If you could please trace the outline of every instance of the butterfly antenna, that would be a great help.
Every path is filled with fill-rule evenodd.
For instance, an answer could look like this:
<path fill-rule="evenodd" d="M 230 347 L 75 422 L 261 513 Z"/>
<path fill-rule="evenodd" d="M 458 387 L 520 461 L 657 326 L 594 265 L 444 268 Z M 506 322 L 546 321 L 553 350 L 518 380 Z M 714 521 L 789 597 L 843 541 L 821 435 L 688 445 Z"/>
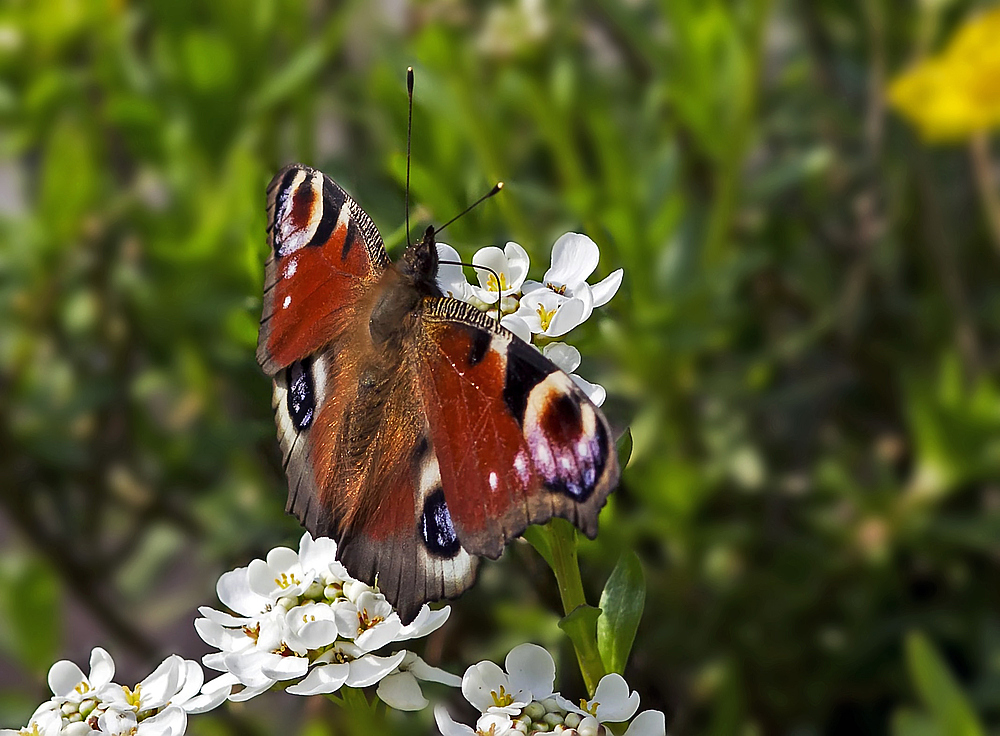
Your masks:
<path fill-rule="evenodd" d="M 491 190 L 450 220 L 443 225 L 434 230 L 435 235 L 439 233 L 448 226 L 486 200 L 497 194 L 502 190 L 504 185 L 503 182 L 498 182 Z"/>
<path fill-rule="evenodd" d="M 407 139 L 406 166 L 405 205 L 405 214 L 407 245 L 410 246 L 409 206 L 408 206 L 410 183 L 411 138 L 412 130 L 413 97 L 414 79 L 414 73 L 412 67 L 407 67 L 408 118 Z"/>

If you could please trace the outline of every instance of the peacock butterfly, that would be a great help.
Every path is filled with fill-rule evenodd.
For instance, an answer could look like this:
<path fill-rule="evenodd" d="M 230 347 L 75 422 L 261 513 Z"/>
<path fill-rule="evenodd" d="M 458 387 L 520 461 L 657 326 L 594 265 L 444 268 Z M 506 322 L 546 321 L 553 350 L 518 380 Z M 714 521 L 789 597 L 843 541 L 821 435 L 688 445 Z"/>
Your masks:
<path fill-rule="evenodd" d="M 354 577 L 377 584 L 405 622 L 414 618 L 422 603 L 457 596 L 472 584 L 479 556 L 497 559 L 507 543 L 528 527 L 556 516 L 567 518 L 591 538 L 596 536 L 599 512 L 620 475 L 609 423 L 566 374 L 537 351 L 470 304 L 444 296 L 437 284 L 438 256 L 432 227 L 393 264 L 371 219 L 341 187 L 320 171 L 296 163 L 279 172 L 268 187 L 268 255 L 257 360 L 273 381 L 273 406 L 289 489 L 287 507 L 313 535 L 337 538 L 342 560 Z"/>

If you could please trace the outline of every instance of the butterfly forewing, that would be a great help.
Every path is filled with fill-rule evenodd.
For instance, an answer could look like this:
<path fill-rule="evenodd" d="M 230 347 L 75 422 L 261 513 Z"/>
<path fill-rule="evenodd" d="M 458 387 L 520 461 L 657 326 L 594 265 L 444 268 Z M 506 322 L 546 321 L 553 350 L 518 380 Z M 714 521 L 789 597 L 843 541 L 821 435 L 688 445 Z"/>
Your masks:
<path fill-rule="evenodd" d="M 390 264 L 382 240 L 371 220 L 341 188 L 323 173 L 302 165 L 293 165 L 285 168 L 274 177 L 268 188 L 268 239 L 270 251 L 266 266 L 263 307 L 257 354 L 258 362 L 269 375 L 315 352 L 331 339 L 354 328 L 358 318 L 357 307 Z"/>

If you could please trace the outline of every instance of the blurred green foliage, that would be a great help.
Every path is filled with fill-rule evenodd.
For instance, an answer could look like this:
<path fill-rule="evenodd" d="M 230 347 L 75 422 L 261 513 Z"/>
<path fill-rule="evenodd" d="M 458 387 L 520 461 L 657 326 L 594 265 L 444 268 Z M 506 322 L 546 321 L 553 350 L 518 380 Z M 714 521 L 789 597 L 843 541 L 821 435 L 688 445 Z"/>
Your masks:
<path fill-rule="evenodd" d="M 450 228 L 448 239 L 464 253 L 511 239 L 527 247 L 540 276 L 554 238 L 569 229 L 587 232 L 602 246 L 601 275 L 623 265 L 626 284 L 600 320 L 573 336 L 585 355 L 583 374 L 608 386 L 611 421 L 632 428 L 632 453 L 622 486 L 602 516 L 600 538 L 580 551 L 592 604 L 623 552 L 638 551 L 648 590 L 627 677 L 648 706 L 666 710 L 673 734 L 973 734 L 1000 727 L 1000 383 L 996 371 L 1000 330 L 1000 268 L 977 202 L 965 149 L 927 149 L 884 107 L 885 80 L 942 40 L 976 5 L 965 1 L 706 0 L 401 2 L 6 0 L 0 9 L 0 676 L 2 725 L 21 724 L 46 693 L 43 673 L 55 656 L 84 662 L 91 645 L 105 645 L 136 681 L 167 651 L 195 658 L 206 650 L 190 627 L 197 605 L 213 603 L 216 575 L 299 535 L 287 516 L 267 383 L 253 360 L 265 257 L 263 188 L 277 168 L 293 160 L 320 166 L 364 204 L 395 253 L 401 245 L 406 108 L 404 68 L 417 69 L 412 193 L 416 223 L 442 222 L 501 178 L 505 193 Z M 583 694 L 571 651 L 558 626 L 558 593 L 542 561 L 522 543 L 485 570 L 424 656 L 454 671 L 531 639 L 560 654 L 563 692 Z M 191 720 L 192 734 L 369 733 L 370 726 L 326 705 L 271 693 L 245 706 Z M 425 713 L 389 719 L 402 734 L 431 728 Z"/>

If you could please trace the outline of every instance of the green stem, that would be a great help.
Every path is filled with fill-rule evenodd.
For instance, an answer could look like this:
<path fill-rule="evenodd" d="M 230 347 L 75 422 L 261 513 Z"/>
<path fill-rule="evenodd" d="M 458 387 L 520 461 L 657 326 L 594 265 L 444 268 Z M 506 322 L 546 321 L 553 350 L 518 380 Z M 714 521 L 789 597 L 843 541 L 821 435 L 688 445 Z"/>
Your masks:
<path fill-rule="evenodd" d="M 565 615 L 569 616 L 581 606 L 587 605 L 579 567 L 576 543 L 576 529 L 567 521 L 556 518 L 547 525 L 551 548 L 551 566 L 555 575 Z M 595 631 L 588 636 L 571 637 L 584 681 L 590 695 L 592 696 L 599 681 L 606 673 L 598 648 Z"/>

